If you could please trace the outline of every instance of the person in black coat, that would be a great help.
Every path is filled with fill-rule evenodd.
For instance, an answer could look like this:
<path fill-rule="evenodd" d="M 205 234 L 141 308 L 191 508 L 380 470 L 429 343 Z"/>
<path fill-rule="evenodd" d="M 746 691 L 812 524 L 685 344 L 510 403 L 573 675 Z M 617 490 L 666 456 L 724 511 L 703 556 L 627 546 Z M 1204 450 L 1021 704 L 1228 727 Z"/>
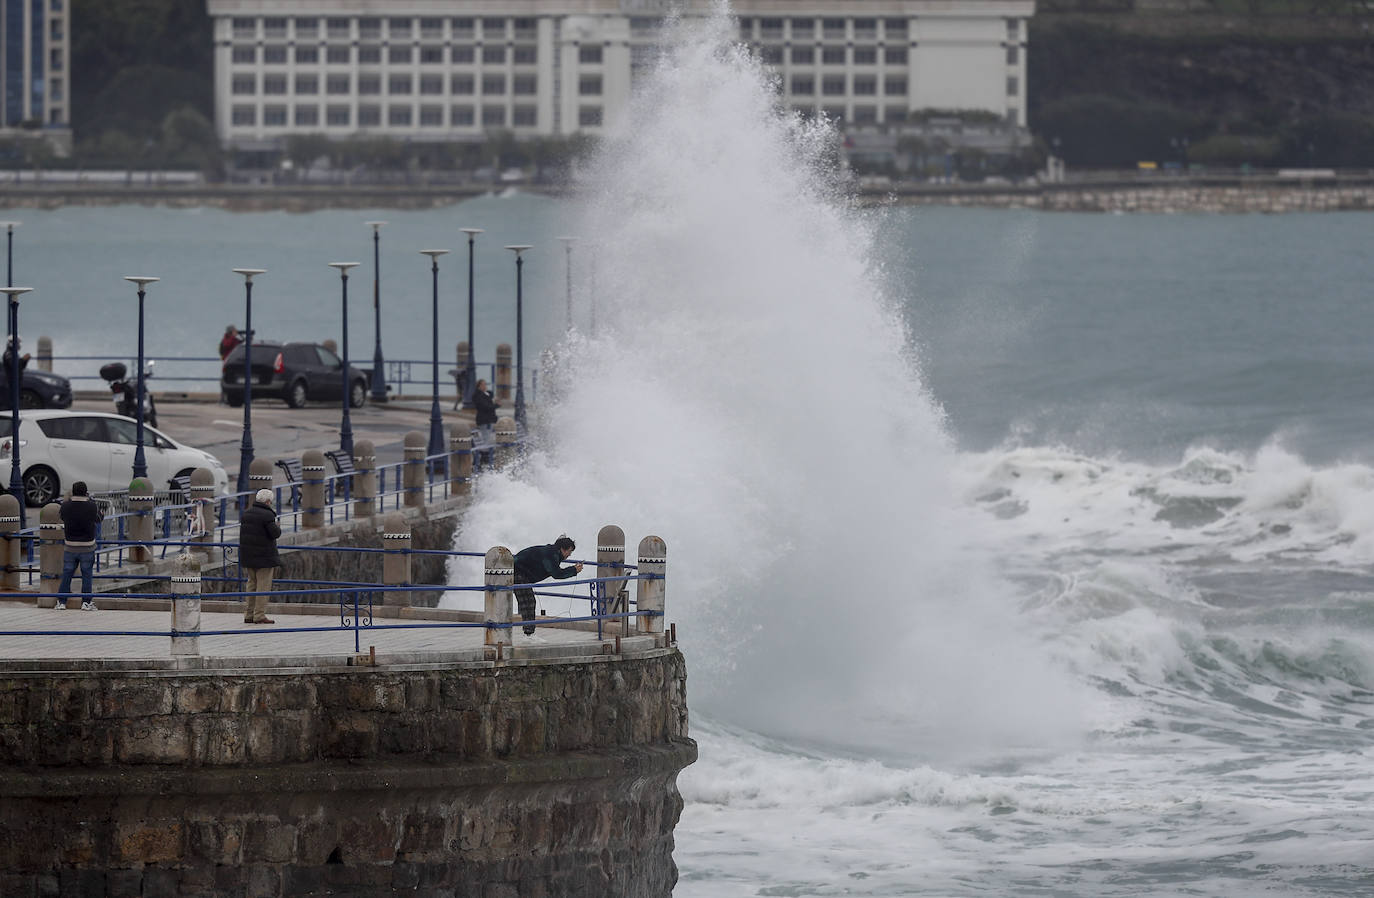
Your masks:
<path fill-rule="evenodd" d="M 266 615 L 267 595 L 271 590 L 275 569 L 281 563 L 276 544 L 281 532 L 276 513 L 272 506 L 273 495 L 270 489 L 261 489 L 256 493 L 254 503 L 241 515 L 239 560 L 246 578 L 245 591 L 254 594 L 247 597 L 244 622 L 252 624 L 274 624 Z"/>
<path fill-rule="evenodd" d="M 63 523 L 65 536 L 62 574 L 58 590 L 60 594 L 55 608 L 64 611 L 74 573 L 79 569 L 82 578 L 83 610 L 97 610 L 93 598 L 93 574 L 95 550 L 102 514 L 100 507 L 89 498 L 87 484 L 83 481 L 74 481 L 71 488 L 71 496 L 60 505 L 60 517 Z"/>
<path fill-rule="evenodd" d="M 574 540 L 562 534 L 553 544 L 527 547 L 514 556 L 514 582 L 518 584 L 532 584 L 550 577 L 557 579 L 566 579 L 582 571 L 584 566 L 580 562 L 571 567 L 562 567 L 562 562 L 567 559 L 575 548 Z M 534 590 L 530 588 L 514 589 L 522 620 L 526 622 L 523 629 L 526 636 L 534 636 L 535 626 L 529 622 L 535 619 L 536 605 Z"/>
<path fill-rule="evenodd" d="M 494 400 L 493 394 L 487 387 L 487 383 L 484 379 L 480 379 L 476 382 L 473 397 L 473 403 L 476 410 L 475 424 L 480 428 L 493 426 L 497 421 L 497 415 L 496 410 L 500 404 Z"/>

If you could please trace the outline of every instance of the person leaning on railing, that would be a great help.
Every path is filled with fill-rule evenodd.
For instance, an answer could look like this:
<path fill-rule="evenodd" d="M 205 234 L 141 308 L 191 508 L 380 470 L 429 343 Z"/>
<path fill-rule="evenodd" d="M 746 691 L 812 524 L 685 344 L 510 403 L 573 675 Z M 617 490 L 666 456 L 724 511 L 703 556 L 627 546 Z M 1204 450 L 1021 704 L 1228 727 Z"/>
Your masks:
<path fill-rule="evenodd" d="M 565 579 L 580 573 L 584 567 L 580 562 L 571 567 L 562 567 L 561 563 L 568 558 L 575 548 L 574 540 L 561 534 L 553 544 L 527 547 L 514 556 L 514 579 L 516 583 L 531 584 L 548 578 Z M 522 620 L 526 622 L 523 628 L 525 635 L 535 639 L 535 626 L 531 623 L 536 615 L 536 602 L 533 588 L 514 589 Z"/>
<path fill-rule="evenodd" d="M 272 624 L 276 622 L 266 616 L 267 594 L 271 591 L 275 568 L 281 565 L 276 543 L 282 532 L 272 505 L 273 492 L 265 488 L 257 491 L 254 502 L 241 514 L 239 560 L 246 577 L 245 591 L 254 594 L 247 597 L 244 622 L 250 624 Z"/>
<path fill-rule="evenodd" d="M 93 598 L 93 576 L 95 549 L 99 528 L 103 515 L 99 505 L 89 498 L 87 484 L 83 481 L 73 481 L 70 497 L 61 504 L 60 515 L 64 528 L 65 538 L 62 573 L 56 610 L 65 610 L 73 576 L 78 567 L 81 571 L 83 599 L 82 610 L 97 611 Z"/>

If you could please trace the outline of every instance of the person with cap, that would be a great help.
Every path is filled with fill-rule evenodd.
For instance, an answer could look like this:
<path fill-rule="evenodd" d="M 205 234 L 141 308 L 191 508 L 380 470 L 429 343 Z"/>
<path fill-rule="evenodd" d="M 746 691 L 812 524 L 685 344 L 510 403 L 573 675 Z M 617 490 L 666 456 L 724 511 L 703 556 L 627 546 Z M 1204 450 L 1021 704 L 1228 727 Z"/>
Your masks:
<path fill-rule="evenodd" d="M 93 598 L 93 574 L 96 543 L 103 514 L 98 504 L 89 498 L 87 484 L 83 481 L 73 481 L 70 496 L 60 505 L 60 517 L 64 527 L 65 537 L 62 574 L 58 590 L 60 594 L 56 606 L 56 610 L 65 610 L 74 573 L 80 568 L 83 594 L 82 610 L 97 611 Z"/>
<path fill-rule="evenodd" d="M 271 590 L 275 568 L 281 564 L 276 543 L 281 531 L 273 505 L 273 492 L 265 488 L 257 491 L 254 503 L 242 513 L 240 525 L 239 561 L 246 578 L 245 591 L 253 594 L 247 597 L 244 622 L 251 624 L 272 624 L 276 622 L 266 617 L 267 595 Z"/>
<path fill-rule="evenodd" d="M 574 540 L 562 534 L 553 544 L 527 547 L 514 556 L 514 581 L 518 584 L 532 584 L 548 578 L 565 579 L 583 571 L 583 564 L 579 562 L 571 567 L 562 567 L 562 562 L 567 559 L 575 548 Z M 536 605 L 534 589 L 527 587 L 514 589 L 522 621 L 526 622 L 523 629 L 526 636 L 534 637 L 536 626 L 530 622 L 535 619 Z"/>

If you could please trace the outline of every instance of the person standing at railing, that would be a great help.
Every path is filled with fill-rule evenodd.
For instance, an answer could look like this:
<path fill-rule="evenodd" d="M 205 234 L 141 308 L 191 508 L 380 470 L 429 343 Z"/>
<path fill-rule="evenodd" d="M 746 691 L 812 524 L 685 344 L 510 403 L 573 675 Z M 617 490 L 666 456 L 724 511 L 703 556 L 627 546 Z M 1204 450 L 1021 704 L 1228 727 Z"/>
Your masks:
<path fill-rule="evenodd" d="M 242 513 L 240 527 L 239 561 L 246 578 L 245 591 L 254 594 L 247 597 L 244 622 L 250 624 L 272 624 L 276 622 L 266 616 L 267 594 L 271 591 L 275 568 L 281 564 L 276 542 L 282 533 L 272 506 L 273 492 L 265 488 L 257 491 L 254 503 Z"/>
<path fill-rule="evenodd" d="M 219 353 L 221 360 L 226 359 L 232 350 L 242 342 L 242 340 L 235 325 L 231 324 L 226 327 L 225 332 L 219 344 Z"/>
<path fill-rule="evenodd" d="M 71 496 L 61 503 L 60 516 L 65 530 L 65 538 L 62 573 L 56 610 L 65 610 L 74 573 L 80 568 L 83 599 L 82 610 L 93 611 L 97 609 L 93 599 L 93 576 L 95 549 L 100 523 L 103 516 L 99 505 L 89 498 L 87 484 L 83 481 L 73 481 L 71 488 Z"/>
<path fill-rule="evenodd" d="M 562 562 L 566 560 L 575 548 L 574 540 L 561 534 L 553 544 L 527 547 L 514 556 L 514 582 L 521 584 L 532 584 L 548 578 L 565 579 L 574 576 L 584 569 L 580 562 L 571 567 L 562 567 Z M 525 635 L 535 640 L 535 626 L 531 623 L 536 617 L 536 601 L 533 589 L 527 587 L 514 590 L 522 620 L 526 622 L 523 628 Z"/>
<path fill-rule="evenodd" d="M 476 411 L 475 420 L 476 426 L 481 429 L 489 442 L 491 435 L 491 431 L 497 421 L 496 409 L 501 404 L 495 400 L 492 391 L 488 388 L 486 379 L 480 379 L 476 381 L 473 397 L 473 403 Z"/>

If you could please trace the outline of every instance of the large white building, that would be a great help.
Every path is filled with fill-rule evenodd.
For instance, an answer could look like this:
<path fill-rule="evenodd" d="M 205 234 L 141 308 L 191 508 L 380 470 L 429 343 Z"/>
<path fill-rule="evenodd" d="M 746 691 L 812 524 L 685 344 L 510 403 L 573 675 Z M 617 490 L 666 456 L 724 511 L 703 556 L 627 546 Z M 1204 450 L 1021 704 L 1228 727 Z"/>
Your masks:
<path fill-rule="evenodd" d="M 495 130 L 527 137 L 599 132 L 613 123 L 658 49 L 669 2 L 647 0 L 207 0 L 215 35 L 216 126 L 225 145 L 245 149 L 273 149 L 289 134 L 370 135 L 419 140 L 476 140 Z M 783 101 L 792 108 L 828 114 L 851 125 L 895 123 L 918 109 L 985 110 L 1024 126 L 1027 19 L 1034 13 L 1034 0 L 735 0 L 739 36 L 779 73 Z M 710 3 L 696 0 L 687 6 L 689 14 L 705 14 Z"/>
<path fill-rule="evenodd" d="M 63 150 L 70 147 L 69 59 L 70 51 L 69 0 L 0 0 L 0 99 L 0 136 L 37 133 L 50 138 Z"/>

